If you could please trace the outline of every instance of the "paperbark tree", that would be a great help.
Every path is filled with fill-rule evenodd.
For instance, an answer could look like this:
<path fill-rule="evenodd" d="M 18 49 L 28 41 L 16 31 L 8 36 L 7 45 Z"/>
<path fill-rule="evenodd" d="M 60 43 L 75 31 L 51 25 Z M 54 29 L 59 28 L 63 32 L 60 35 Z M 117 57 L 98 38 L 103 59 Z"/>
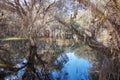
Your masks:
<path fill-rule="evenodd" d="M 120 34 L 119 36 L 120 30 L 120 25 L 119 20 L 120 22 L 120 15 L 119 17 L 120 11 L 119 4 L 119 0 L 103 0 L 105 1 L 100 0 L 96 1 L 97 0 L 73 0 L 71 7 L 73 3 L 74 4 L 76 4 L 76 6 L 77 7 L 73 7 L 77 10 L 75 12 L 74 10 L 71 19 L 72 20 L 68 23 L 61 20 L 57 17 L 56 17 L 59 22 L 64 25 L 68 27 L 69 27 L 70 30 L 78 36 L 79 40 L 83 41 L 83 42 L 97 52 L 96 56 L 100 62 L 99 67 L 100 65 L 99 76 L 99 80 L 119 80 L 120 78 L 119 73 L 120 75 L 120 57 L 119 59 L 120 53 Z M 76 22 L 75 24 L 76 15 L 79 18 L 78 16 L 79 10 L 86 10 L 90 11 L 88 12 L 91 17 L 92 14 L 92 17 L 89 22 L 88 28 L 90 29 L 81 29 L 80 30 L 76 28 Z M 108 45 L 104 45 L 103 42 L 98 41 L 98 37 L 97 37 L 99 33 L 100 29 L 102 29 L 107 30 L 107 31 L 109 38 L 107 41 Z M 80 3 L 78 4 L 75 3 L 78 2 Z M 80 27 L 78 24 L 77 27 Z M 83 17 L 86 16 L 85 14 Z M 87 17 L 86 22 L 88 19 Z M 80 20 L 82 20 L 81 18 Z"/>

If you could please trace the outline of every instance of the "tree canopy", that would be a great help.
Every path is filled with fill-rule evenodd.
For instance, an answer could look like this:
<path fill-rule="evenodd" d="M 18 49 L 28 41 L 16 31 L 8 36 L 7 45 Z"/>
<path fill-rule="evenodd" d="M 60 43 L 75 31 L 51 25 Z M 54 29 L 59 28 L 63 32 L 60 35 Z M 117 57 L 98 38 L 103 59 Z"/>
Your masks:
<path fill-rule="evenodd" d="M 25 79 L 29 79 L 26 74 L 30 71 L 32 72 L 28 74 L 29 77 L 32 73 L 31 79 L 34 80 L 35 78 L 34 73 L 33 75 L 32 70 L 35 74 L 36 73 L 37 77 L 41 76 L 36 71 L 35 73 L 36 67 L 35 69 L 34 65 L 38 65 L 38 67 L 42 67 L 44 75 L 47 71 L 47 70 L 55 68 L 54 62 L 53 64 L 50 63 L 55 61 L 59 55 L 55 53 L 63 53 L 65 46 L 67 46 L 71 47 L 73 45 L 68 43 L 70 43 L 79 44 L 74 46 L 77 47 L 75 46 L 87 45 L 91 51 L 91 48 L 94 52 L 96 58 L 99 62 L 98 68 L 99 67 L 100 69 L 98 70 L 99 80 L 119 80 L 120 78 L 119 73 L 120 75 L 120 0 L 0 0 L 0 62 L 3 64 L 0 64 L 0 68 L 7 68 L 14 72 L 19 70 L 27 66 L 27 69 L 23 77 Z M 23 66 L 19 68 L 16 68 L 15 66 L 19 57 L 24 58 L 24 57 L 28 59 L 28 62 Z M 66 42 L 66 44 L 59 43 L 59 39 L 67 41 Z M 59 66 L 55 69 L 59 69 L 63 66 L 57 65 Z M 46 74 L 44 80 L 48 78 L 48 74 L 47 76 Z"/>

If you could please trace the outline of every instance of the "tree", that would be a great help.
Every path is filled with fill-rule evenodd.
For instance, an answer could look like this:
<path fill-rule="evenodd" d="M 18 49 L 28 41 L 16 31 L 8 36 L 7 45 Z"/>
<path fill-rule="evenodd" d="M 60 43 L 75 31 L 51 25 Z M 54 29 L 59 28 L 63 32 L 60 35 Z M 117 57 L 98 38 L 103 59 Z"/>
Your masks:
<path fill-rule="evenodd" d="M 76 24 L 75 21 L 76 17 L 74 16 L 79 16 L 76 13 L 76 11 L 73 11 L 73 16 L 71 17 L 71 21 L 68 23 L 63 21 L 58 18 L 57 18 L 59 22 L 68 27 L 73 33 L 77 34 L 78 38 L 82 41 L 87 45 L 97 52 L 97 54 L 96 56 L 100 62 L 99 67 L 100 65 L 99 76 L 99 80 L 119 80 L 120 78 L 119 73 L 120 75 L 120 69 L 119 71 L 120 64 L 119 55 L 120 49 L 119 44 L 120 34 L 119 36 L 120 31 L 119 26 L 120 28 L 120 22 L 119 24 L 120 16 L 119 18 L 120 11 L 119 4 L 119 0 L 104 0 L 106 1 L 98 0 L 99 1 L 93 0 L 94 1 L 86 0 L 73 0 L 73 3 L 71 4 L 76 4 L 76 2 L 79 2 L 76 7 L 77 13 L 80 13 L 78 12 L 81 8 L 81 10 L 88 10 L 89 16 L 91 15 L 92 17 L 89 22 L 88 28 L 90 29 L 76 29 Z M 97 39 L 101 37 L 99 36 L 98 38 L 98 36 L 101 32 L 98 31 L 102 30 L 100 29 L 107 30 L 108 37 L 109 37 L 107 41 L 105 42 L 109 43 L 106 45 L 102 42 Z M 78 25 L 77 25 L 78 28 L 80 26 Z M 89 18 L 85 19 L 88 20 L 88 19 Z M 80 18 L 82 17 L 77 17 Z M 81 18 L 80 20 L 82 20 Z"/>
<path fill-rule="evenodd" d="M 77 36 L 78 40 L 84 44 L 87 45 L 95 51 L 96 51 L 96 56 L 100 63 L 99 64 L 100 69 L 98 72 L 99 76 L 99 80 L 119 80 L 120 78 L 119 73 L 120 75 L 120 57 L 119 59 L 120 53 L 119 55 L 120 49 L 120 34 L 119 36 L 120 31 L 119 26 L 120 28 L 120 15 L 119 17 L 120 12 L 120 8 L 119 4 L 120 0 L 97 0 L 99 1 L 93 0 L 58 0 L 54 1 L 50 0 L 28 0 L 30 1 L 24 0 L 0 0 L 0 7 L 1 11 L 0 18 L 0 33 L 1 33 L 0 37 L 13 37 L 18 36 L 23 38 L 16 38 L 19 40 L 23 39 L 25 41 L 21 44 L 19 42 L 20 46 L 15 46 L 18 44 L 12 43 L 11 42 L 8 46 L 9 41 L 6 45 L 5 43 L 1 41 L 0 51 L 1 53 L 5 53 L 7 52 L 7 54 L 1 54 L 1 56 L 4 56 L 9 57 L 10 61 L 8 61 L 0 56 L 0 60 L 7 65 L 0 65 L 0 66 L 5 68 L 9 68 L 14 71 L 15 71 L 20 69 L 24 67 L 17 68 L 13 67 L 16 62 L 15 60 L 12 64 L 12 62 L 14 58 L 9 54 L 8 53 L 14 53 L 14 55 L 18 52 L 25 48 L 25 46 L 23 48 L 23 44 L 27 45 L 26 50 L 23 52 L 26 53 L 30 51 L 30 54 L 28 54 L 28 62 L 23 66 L 26 67 L 27 65 L 27 69 L 24 75 L 24 79 L 28 78 L 32 73 L 31 79 L 32 79 L 36 78 L 32 72 L 36 73 L 35 72 L 35 67 L 34 67 L 36 59 L 37 58 L 41 63 L 40 67 L 44 68 L 43 69 L 43 73 L 45 74 L 47 71 L 46 65 L 50 65 L 49 61 L 41 59 L 46 55 L 41 55 L 42 51 L 41 49 L 40 54 L 39 56 L 37 52 L 37 45 L 40 45 L 40 49 L 44 48 L 45 50 L 47 44 L 47 48 L 49 44 L 49 48 L 48 50 L 52 48 L 53 50 L 60 46 L 56 46 L 56 43 L 54 39 L 52 41 L 50 40 L 43 42 L 37 43 L 42 40 L 36 39 L 41 36 L 39 35 L 49 37 L 49 33 L 51 38 L 52 36 L 52 31 L 54 31 L 58 28 L 54 27 L 54 25 L 58 25 L 62 26 L 62 30 L 64 33 L 67 31 L 72 33 Z M 105 40 L 99 40 L 104 37 L 100 35 L 105 31 L 107 36 L 109 38 Z M 16 51 L 12 50 L 9 46 L 13 47 L 14 44 L 14 48 Z M 51 57 L 54 59 L 48 58 L 52 61 L 56 59 L 56 58 Z M 30 75 L 26 76 L 26 75 L 30 70 Z M 48 78 L 48 75 L 45 75 L 44 79 Z M 29 50 L 28 50 L 28 44 L 30 48 L 30 50 Z M 79 15 L 82 13 L 83 11 L 83 15 Z M 9 39 L 3 39 L 6 40 L 11 40 Z M 37 73 L 35 74 L 39 77 Z M 4 47 L 8 47 L 7 49 Z M 15 48 L 18 47 L 18 49 Z"/>
<path fill-rule="evenodd" d="M 30 80 L 41 79 L 41 78 L 49 80 L 48 72 L 49 68 L 52 69 L 54 69 L 52 67 L 59 69 L 62 67 L 62 63 L 58 64 L 57 68 L 54 62 L 59 54 L 54 54 L 55 53 L 62 53 L 61 51 L 54 40 L 43 41 L 41 37 L 40 39 L 40 35 L 46 36 L 49 37 L 50 32 L 47 32 L 50 30 L 46 30 L 54 24 L 58 24 L 56 18 L 55 20 L 54 16 L 59 14 L 58 7 L 56 6 L 58 3 L 58 1 L 46 0 L 28 0 L 30 1 L 24 0 L 12 0 L 14 1 L 8 0 L 1 0 L 0 3 L 0 8 L 2 12 L 2 14 L 0 18 L 1 22 L 0 23 L 1 33 L 0 31 L 1 35 L 0 35 L 3 41 L 1 41 L 0 52 L 2 53 L 1 56 L 0 60 L 4 63 L 0 65 L 1 68 L 6 68 L 10 70 L 10 71 L 17 72 L 22 69 L 26 67 L 27 68 L 22 78 L 23 80 L 30 79 Z M 15 58 L 15 56 L 19 53 L 29 53 L 27 54 L 21 55 L 28 58 L 27 59 L 28 61 L 22 66 L 18 67 L 16 66 L 18 58 L 19 57 Z M 38 71 L 39 71 L 35 65 L 40 65 L 38 66 L 42 69 L 41 74 L 39 73 L 38 75 Z M 42 47 L 40 49 L 44 48 L 44 50 L 42 50 L 38 51 L 38 47 Z M 16 40 L 23 40 L 18 43 Z M 44 51 L 43 53 L 41 52 L 45 50 L 46 50 L 47 54 Z M 53 53 L 53 55 L 52 55 L 50 59 L 49 56 Z M 6 75 L 10 73 L 2 73 Z M 49 52 L 51 48 L 53 51 Z M 14 37 L 12 38 L 6 38 L 8 37 Z M 9 60 L 6 60 L 8 56 Z M 4 42 L 4 40 L 9 42 Z M 10 42 L 14 40 L 16 41 L 12 42 Z M 4 59 L 3 56 L 6 56 Z M 56 48 L 56 50 L 53 49 Z M 18 38 L 13 38 L 16 37 Z M 48 60 L 45 59 L 47 58 Z M 58 51 L 57 49 L 58 47 Z"/>

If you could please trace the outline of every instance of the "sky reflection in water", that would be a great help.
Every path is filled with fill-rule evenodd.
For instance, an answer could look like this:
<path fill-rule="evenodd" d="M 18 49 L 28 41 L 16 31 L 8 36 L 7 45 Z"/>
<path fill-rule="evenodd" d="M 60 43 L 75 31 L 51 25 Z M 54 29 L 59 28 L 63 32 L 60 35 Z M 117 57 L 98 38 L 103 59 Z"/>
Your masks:
<path fill-rule="evenodd" d="M 67 62 L 65 63 L 63 63 L 63 67 L 61 71 L 55 71 L 55 70 L 50 73 L 52 78 L 52 80 L 89 80 L 89 73 L 88 72 L 92 66 L 89 62 L 89 61 L 83 58 L 81 58 L 77 56 L 73 53 L 68 53 L 66 54 L 67 58 Z M 22 70 L 18 71 L 18 74 L 17 75 L 19 78 L 23 76 L 25 69 L 24 67 Z M 5 77 L 5 80 L 13 80 L 15 77 L 15 80 L 16 80 L 16 76 L 13 75 Z M 59 62 L 63 62 L 64 58 L 66 58 L 65 56 L 63 59 L 63 55 L 61 58 L 61 55 L 58 59 Z M 24 58 L 23 61 L 25 61 Z"/>
<path fill-rule="evenodd" d="M 65 63 L 63 69 L 59 72 L 55 71 L 52 73 L 54 80 L 89 80 L 89 73 L 88 72 L 92 66 L 89 62 L 89 61 L 83 58 L 78 57 L 73 54 L 75 53 L 67 53 L 68 61 L 69 62 Z"/>

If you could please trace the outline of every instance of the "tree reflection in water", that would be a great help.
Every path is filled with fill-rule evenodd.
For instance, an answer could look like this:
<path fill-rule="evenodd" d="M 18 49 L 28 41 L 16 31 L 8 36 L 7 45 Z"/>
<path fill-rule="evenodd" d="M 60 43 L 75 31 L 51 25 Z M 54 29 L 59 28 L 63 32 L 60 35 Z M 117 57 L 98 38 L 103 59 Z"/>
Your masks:
<path fill-rule="evenodd" d="M 54 78 L 54 80 L 57 80 L 55 79 L 60 80 L 89 80 L 89 71 L 92 66 L 89 62 L 89 61 L 83 58 L 80 58 L 74 55 L 74 53 L 67 53 L 68 61 L 68 62 L 64 64 L 64 66 L 60 72 L 56 71 L 52 72 L 52 74 Z"/>
<path fill-rule="evenodd" d="M 83 58 L 78 57 L 73 53 L 66 53 L 61 55 L 60 55 L 54 63 L 56 66 L 59 66 L 60 64 L 63 65 L 61 70 L 55 70 L 57 69 L 53 70 L 48 70 L 48 73 L 47 71 L 50 80 L 89 80 L 89 71 L 92 66 L 89 62 L 89 61 Z M 23 76 L 24 72 L 25 72 L 25 68 L 21 69 L 19 72 L 18 70 L 17 77 L 13 75 L 5 77 L 5 80 L 9 80 L 14 79 L 20 80 L 20 77 Z M 37 71 L 38 69 L 38 73 L 41 73 L 41 69 L 38 68 Z M 23 62 L 27 62 L 26 59 L 23 59 Z M 45 80 L 44 77 L 43 79 L 41 75 L 41 80 Z M 22 64 L 19 64 L 19 66 L 22 66 Z M 18 77 L 19 79 L 16 78 Z"/>

